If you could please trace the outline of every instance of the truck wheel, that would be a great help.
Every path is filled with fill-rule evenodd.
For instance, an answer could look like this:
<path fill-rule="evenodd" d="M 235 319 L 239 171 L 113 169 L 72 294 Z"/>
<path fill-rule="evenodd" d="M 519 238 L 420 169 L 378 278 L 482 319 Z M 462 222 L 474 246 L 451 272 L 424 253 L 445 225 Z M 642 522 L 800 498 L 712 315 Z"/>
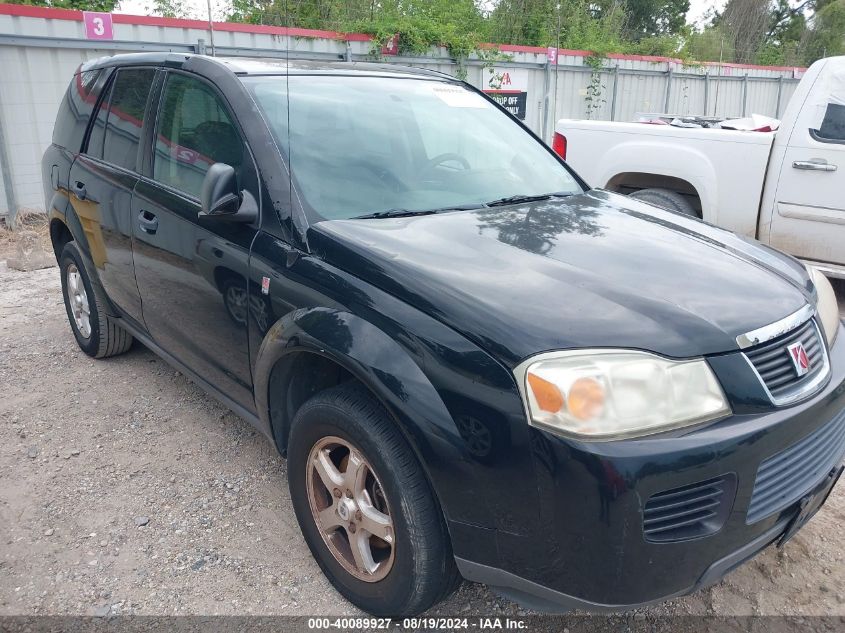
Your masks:
<path fill-rule="evenodd" d="M 338 591 L 356 606 L 373 615 L 402 617 L 420 614 L 450 594 L 460 582 L 443 516 L 423 471 L 392 419 L 364 388 L 350 382 L 316 394 L 300 408 L 293 420 L 288 446 L 288 478 L 293 507 L 307 544 L 323 572 Z"/>
<path fill-rule="evenodd" d="M 118 325 L 118 319 L 108 316 L 104 310 L 106 299 L 100 287 L 92 283 L 83 264 L 83 258 L 72 240 L 64 246 L 60 258 L 61 280 L 65 306 L 72 330 L 79 346 L 87 355 L 96 358 L 103 358 L 123 353 L 131 347 L 134 338 Z"/>
<path fill-rule="evenodd" d="M 631 197 L 646 202 L 658 207 L 694 217 L 700 217 L 686 197 L 674 191 L 661 188 L 650 188 L 639 190 L 628 195 Z"/>

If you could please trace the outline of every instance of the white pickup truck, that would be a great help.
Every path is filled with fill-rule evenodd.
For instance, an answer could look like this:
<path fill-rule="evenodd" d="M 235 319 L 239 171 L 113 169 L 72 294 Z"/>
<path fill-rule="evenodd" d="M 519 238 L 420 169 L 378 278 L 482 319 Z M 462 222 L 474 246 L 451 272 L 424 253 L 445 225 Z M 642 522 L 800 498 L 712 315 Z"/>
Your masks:
<path fill-rule="evenodd" d="M 628 194 L 669 209 L 695 215 L 711 223 L 757 239 L 816 265 L 829 276 L 845 278 L 845 56 L 816 61 L 807 71 L 786 108 L 779 129 L 774 132 L 751 132 L 709 128 L 688 128 L 665 125 L 561 119 L 556 126 L 553 148 L 592 186 Z"/>

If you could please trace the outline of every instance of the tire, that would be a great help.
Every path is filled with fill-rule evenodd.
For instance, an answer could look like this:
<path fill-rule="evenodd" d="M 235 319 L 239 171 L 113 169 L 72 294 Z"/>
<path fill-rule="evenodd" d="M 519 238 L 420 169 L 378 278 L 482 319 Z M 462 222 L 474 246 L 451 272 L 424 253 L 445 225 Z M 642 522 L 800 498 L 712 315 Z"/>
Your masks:
<path fill-rule="evenodd" d="M 80 349 L 92 358 L 103 358 L 124 353 L 130 348 L 134 338 L 118 324 L 119 319 L 107 315 L 105 311 L 106 301 L 104 292 L 99 285 L 92 282 L 83 263 L 83 257 L 72 240 L 65 245 L 59 259 L 63 297 L 70 325 Z M 87 315 L 83 314 L 87 306 Z M 80 317 L 87 316 L 87 321 Z"/>
<path fill-rule="evenodd" d="M 454 561 L 444 519 L 421 467 L 395 423 L 366 390 L 353 382 L 317 393 L 299 409 L 293 420 L 288 445 L 288 479 L 293 506 L 307 544 L 323 572 L 338 591 L 357 607 L 375 616 L 405 617 L 419 614 L 444 599 L 456 589 L 461 580 Z M 351 464 L 363 462 L 370 470 L 366 477 L 366 497 L 359 505 L 357 488 L 350 497 L 344 489 L 350 478 L 330 494 L 312 461 L 314 455 L 326 456 L 335 466 L 334 474 L 343 476 Z M 365 540 L 367 551 L 376 552 L 368 561 L 379 561 L 373 573 L 362 573 L 348 555 L 354 535 Z M 374 507 L 391 521 L 392 545 L 371 536 L 367 530 L 353 526 L 356 520 L 362 525 L 384 525 L 368 521 Z M 334 522 L 343 523 L 324 537 L 317 518 L 321 507 Z M 353 503 L 350 512 L 340 510 L 343 503 Z M 353 518 L 343 522 L 343 514 Z"/>
<path fill-rule="evenodd" d="M 693 217 L 700 217 L 690 202 L 683 195 L 671 190 L 660 188 L 641 189 L 628 195 L 631 197 L 646 202 L 658 207 Z"/>

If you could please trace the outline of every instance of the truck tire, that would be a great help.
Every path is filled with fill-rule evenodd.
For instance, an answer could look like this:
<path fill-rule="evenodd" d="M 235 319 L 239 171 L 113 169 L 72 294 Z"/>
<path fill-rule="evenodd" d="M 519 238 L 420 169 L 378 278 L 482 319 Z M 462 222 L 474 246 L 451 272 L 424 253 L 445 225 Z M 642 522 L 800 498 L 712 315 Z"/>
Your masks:
<path fill-rule="evenodd" d="M 81 350 L 93 358 L 103 358 L 124 353 L 130 348 L 134 338 L 118 324 L 119 320 L 105 313 L 106 300 L 104 293 L 98 284 L 92 282 L 84 266 L 82 257 L 74 241 L 72 241 L 65 244 L 59 260 L 64 301 L 72 331 Z"/>
<path fill-rule="evenodd" d="M 646 202 L 658 207 L 693 217 L 700 217 L 691 204 L 683 195 L 671 190 L 660 188 L 648 188 L 633 192 L 628 196 L 637 199 Z"/>
<path fill-rule="evenodd" d="M 367 390 L 355 383 L 346 383 L 317 393 L 298 410 L 292 423 L 288 447 L 288 481 L 293 507 L 307 544 L 326 577 L 342 595 L 362 610 L 377 616 L 404 617 L 420 614 L 448 596 L 460 582 L 444 518 L 421 466 L 392 419 Z"/>

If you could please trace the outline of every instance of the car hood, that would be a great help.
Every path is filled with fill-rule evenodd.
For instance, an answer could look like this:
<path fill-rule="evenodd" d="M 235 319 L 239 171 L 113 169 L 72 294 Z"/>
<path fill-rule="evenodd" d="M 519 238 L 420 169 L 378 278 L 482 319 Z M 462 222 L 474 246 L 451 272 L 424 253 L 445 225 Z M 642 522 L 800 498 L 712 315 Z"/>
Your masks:
<path fill-rule="evenodd" d="M 673 357 L 689 357 L 738 349 L 735 337 L 792 314 L 807 303 L 813 289 L 804 268 L 790 257 L 717 227 L 609 192 L 594 190 L 580 195 L 540 202 L 404 218 L 323 221 L 312 226 L 308 236 L 312 251 L 338 267 L 398 297 L 467 336 L 510 367 L 538 352 L 579 347 L 612 347 L 642 349 Z"/>

